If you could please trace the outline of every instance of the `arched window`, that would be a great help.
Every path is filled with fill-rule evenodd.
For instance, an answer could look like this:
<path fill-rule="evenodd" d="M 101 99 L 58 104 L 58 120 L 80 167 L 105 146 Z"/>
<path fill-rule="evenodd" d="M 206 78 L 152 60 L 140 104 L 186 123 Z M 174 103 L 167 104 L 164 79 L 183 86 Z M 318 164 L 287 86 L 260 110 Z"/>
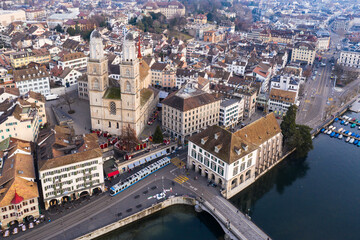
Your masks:
<path fill-rule="evenodd" d="M 99 89 L 99 80 L 97 79 L 95 79 L 93 83 L 93 89 Z"/>
<path fill-rule="evenodd" d="M 127 80 L 125 87 L 126 85 L 126 92 L 131 92 L 131 86 L 129 82 Z"/>
<path fill-rule="evenodd" d="M 130 76 L 130 72 L 128 68 L 126 71 L 126 76 Z"/>
<path fill-rule="evenodd" d="M 110 114 L 115 115 L 116 115 L 116 103 L 114 102 L 110 102 Z"/>

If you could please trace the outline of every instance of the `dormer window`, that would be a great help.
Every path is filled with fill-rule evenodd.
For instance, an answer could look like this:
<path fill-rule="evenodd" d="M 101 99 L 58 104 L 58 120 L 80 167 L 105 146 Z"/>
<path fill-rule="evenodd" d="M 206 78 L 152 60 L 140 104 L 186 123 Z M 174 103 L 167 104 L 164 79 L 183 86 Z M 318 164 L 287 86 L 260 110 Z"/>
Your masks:
<path fill-rule="evenodd" d="M 236 147 L 234 149 L 237 155 L 240 155 L 241 153 L 241 149 Z"/>
<path fill-rule="evenodd" d="M 214 149 L 216 153 L 220 153 L 219 152 L 222 147 L 222 144 L 220 144 L 214 147 L 216 148 Z"/>
<path fill-rule="evenodd" d="M 242 147 L 244 151 L 247 151 L 248 149 L 248 145 L 244 144 L 241 144 Z"/>
<path fill-rule="evenodd" d="M 201 144 L 204 145 L 208 139 L 208 137 L 205 137 L 201 139 Z"/>
<path fill-rule="evenodd" d="M 217 140 L 220 134 L 221 133 L 215 133 L 214 138 Z"/>

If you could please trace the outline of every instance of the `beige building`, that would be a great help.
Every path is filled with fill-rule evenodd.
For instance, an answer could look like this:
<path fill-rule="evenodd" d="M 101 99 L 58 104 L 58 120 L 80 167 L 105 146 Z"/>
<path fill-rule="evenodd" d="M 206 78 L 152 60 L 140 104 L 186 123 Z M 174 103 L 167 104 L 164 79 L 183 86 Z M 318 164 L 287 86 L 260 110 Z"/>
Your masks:
<path fill-rule="evenodd" d="M 162 101 L 162 123 L 164 130 L 173 136 L 178 138 L 183 142 L 188 137 L 208 127 L 219 123 L 220 99 L 216 98 L 214 94 L 210 94 L 198 89 L 188 88 L 183 88 L 178 91 L 169 95 L 169 96 Z"/>
<path fill-rule="evenodd" d="M 22 140 L 27 141 L 35 141 L 37 138 L 39 130 L 41 123 L 41 119 L 40 114 L 38 108 L 35 103 L 31 103 L 27 101 L 22 99 L 18 99 L 13 102 L 8 101 L 0 106 L 0 110 L 4 113 L 0 117 L 0 141 L 9 137 L 15 137 Z"/>
<path fill-rule="evenodd" d="M 98 138 L 95 133 L 84 135 L 82 146 L 77 146 L 77 142 L 72 142 L 71 130 L 61 127 L 55 127 L 54 131 L 49 132 L 48 134 L 38 141 L 39 148 L 39 152 L 45 153 L 44 157 L 40 155 L 38 160 L 39 172 L 39 178 L 41 182 L 42 194 L 46 209 L 55 205 L 73 200 L 83 196 L 91 195 L 96 192 L 100 192 L 104 191 L 104 184 L 103 163 L 102 152 L 98 143 Z M 68 149 L 72 151 L 69 154 L 63 149 Z"/>
<path fill-rule="evenodd" d="M 301 62 L 305 62 L 310 65 L 312 65 L 315 59 L 316 53 L 316 49 L 314 45 L 310 43 L 306 42 L 297 42 L 299 43 L 295 43 L 294 48 L 293 46 L 291 60 L 293 62 L 297 62 L 297 61 Z"/>
<path fill-rule="evenodd" d="M 157 93 L 148 87 L 151 83 L 151 78 L 149 66 L 141 58 L 140 54 L 136 55 L 136 49 L 134 40 L 131 33 L 128 34 L 123 44 L 123 59 L 119 66 L 120 70 L 120 78 L 116 84 L 110 86 L 108 76 L 108 61 L 104 54 L 103 49 L 102 40 L 99 32 L 95 30 L 91 33 L 90 48 L 90 58 L 88 64 L 88 86 L 92 129 L 100 129 L 119 136 L 122 132 L 122 129 L 130 127 L 139 135 L 142 131 L 147 123 L 149 117 L 155 108 L 158 101 Z"/>
<path fill-rule="evenodd" d="M 1 228 L 4 229 L 8 228 L 10 222 L 15 221 L 22 223 L 27 218 L 36 218 L 40 216 L 38 199 L 39 195 L 38 188 L 35 179 L 36 179 L 35 174 L 34 163 L 30 146 L 30 142 L 23 141 L 13 138 L 7 138 L 1 142 L 1 153 L 0 151 L 1 158 L 0 165 L 1 169 L 0 184 L 1 188 L 0 195 L 0 220 Z"/>
<path fill-rule="evenodd" d="M 29 93 L 25 96 L 25 100 L 30 103 L 33 104 L 35 104 L 38 110 L 39 119 L 39 123 L 42 125 L 47 123 L 47 119 L 45 105 L 46 101 L 44 96 L 42 94 L 31 91 L 29 91 Z"/>
<path fill-rule="evenodd" d="M 156 13 L 160 12 L 161 13 L 167 18 L 172 18 L 178 16 L 184 16 L 186 11 L 185 6 L 181 3 L 177 1 L 173 1 L 169 2 L 165 1 L 156 2 L 148 1 L 142 8 L 145 13 L 153 12 Z"/>
<path fill-rule="evenodd" d="M 7 26 L 11 23 L 17 21 L 26 21 L 26 18 L 25 11 L 21 10 L 14 11 L 6 10 L 0 10 L 0 22 L 3 26 Z"/>
<path fill-rule="evenodd" d="M 221 193 L 227 199 L 235 195 L 250 185 L 263 173 L 277 163 L 282 154 L 282 136 L 280 127 L 272 113 L 254 122 L 234 133 L 232 133 L 218 126 L 212 126 L 201 132 L 189 138 L 187 167 L 201 173 L 201 175 L 218 184 L 224 189 Z"/>

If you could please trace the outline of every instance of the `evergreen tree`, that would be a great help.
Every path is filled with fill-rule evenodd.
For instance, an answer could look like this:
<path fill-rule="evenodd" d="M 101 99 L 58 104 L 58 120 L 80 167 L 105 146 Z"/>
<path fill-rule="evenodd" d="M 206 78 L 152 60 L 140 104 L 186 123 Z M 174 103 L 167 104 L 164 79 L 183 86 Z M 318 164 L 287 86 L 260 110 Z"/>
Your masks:
<path fill-rule="evenodd" d="M 58 24 L 54 29 L 56 32 L 63 33 L 64 31 L 60 25 Z"/>
<path fill-rule="evenodd" d="M 157 125 L 157 127 L 153 136 L 153 142 L 156 143 L 162 143 L 163 141 L 163 136 L 162 132 L 159 125 L 158 127 Z"/>
<path fill-rule="evenodd" d="M 295 133 L 296 129 L 296 115 L 297 107 L 294 105 L 293 105 L 289 107 L 287 112 L 285 116 L 284 116 L 280 126 L 284 137 L 284 142 L 285 142 L 291 138 Z"/>
<path fill-rule="evenodd" d="M 282 121 L 281 126 L 282 133 L 284 137 L 284 144 L 290 149 L 296 148 L 296 157 L 301 158 L 306 157 L 308 152 L 313 149 L 311 130 L 311 128 L 307 126 L 303 125 L 296 125 L 296 117 L 297 107 L 293 104 L 288 110 Z"/>

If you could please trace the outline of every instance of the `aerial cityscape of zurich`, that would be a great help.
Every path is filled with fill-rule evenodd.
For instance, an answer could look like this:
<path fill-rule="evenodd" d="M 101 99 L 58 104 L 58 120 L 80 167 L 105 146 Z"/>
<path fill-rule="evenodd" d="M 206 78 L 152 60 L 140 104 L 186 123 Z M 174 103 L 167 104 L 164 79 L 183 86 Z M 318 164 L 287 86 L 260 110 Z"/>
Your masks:
<path fill-rule="evenodd" d="M 1 0 L 0 8 L 0 239 L 35 240 L 292 240 L 360 240 L 360 0 L 45 0 Z"/>

